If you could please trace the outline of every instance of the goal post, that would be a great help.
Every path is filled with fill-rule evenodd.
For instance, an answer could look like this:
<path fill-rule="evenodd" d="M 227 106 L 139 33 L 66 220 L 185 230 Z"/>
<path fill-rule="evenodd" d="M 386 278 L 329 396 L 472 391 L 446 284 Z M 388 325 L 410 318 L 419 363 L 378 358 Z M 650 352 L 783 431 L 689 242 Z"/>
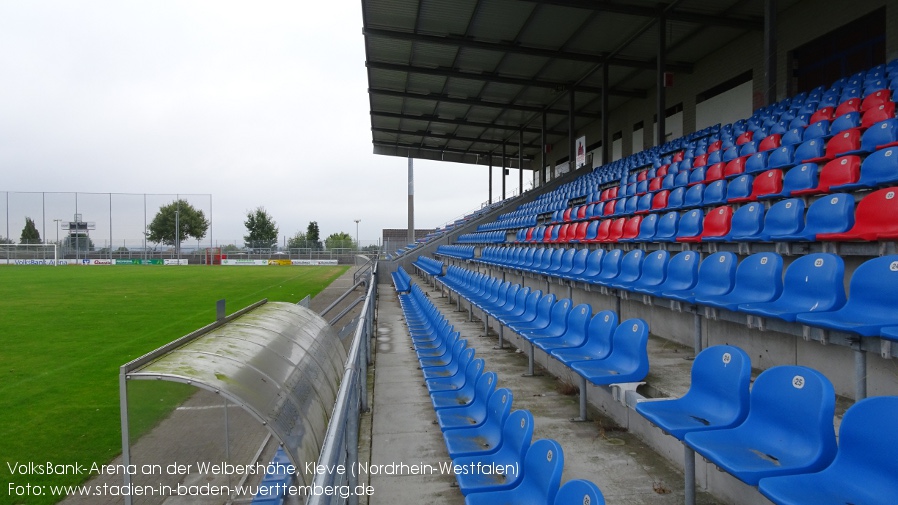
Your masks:
<path fill-rule="evenodd" d="M 27 265 L 58 265 L 60 261 L 58 254 L 58 248 L 56 243 L 48 243 L 46 244 L 0 244 L 0 264 Z"/>

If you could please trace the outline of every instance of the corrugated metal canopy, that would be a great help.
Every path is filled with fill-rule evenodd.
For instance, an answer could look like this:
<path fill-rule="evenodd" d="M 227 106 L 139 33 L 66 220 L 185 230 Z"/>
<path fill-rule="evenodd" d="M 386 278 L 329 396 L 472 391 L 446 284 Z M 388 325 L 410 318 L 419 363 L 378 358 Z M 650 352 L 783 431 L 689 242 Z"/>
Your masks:
<path fill-rule="evenodd" d="M 656 79 L 660 17 L 666 19 L 666 71 L 691 72 L 694 63 L 748 31 L 762 30 L 764 2 L 740 0 L 609 1 L 587 0 L 362 0 L 374 153 L 487 165 L 490 155 L 500 155 L 503 142 L 515 168 L 520 140 L 525 169 L 539 156 L 541 145 L 540 129 L 542 112 L 547 112 L 547 144 L 552 144 L 568 137 L 568 89 L 575 88 L 575 128 L 580 128 L 601 118 L 603 68 L 608 68 L 608 107 L 610 111 L 632 98 L 648 98 Z M 779 2 L 781 10 L 793 1 Z"/>
<path fill-rule="evenodd" d="M 256 306 L 231 316 L 225 321 L 200 330 L 123 366 L 122 373 L 126 380 L 162 380 L 185 383 L 213 392 L 240 406 L 265 425 L 278 439 L 295 465 L 317 461 L 343 374 L 347 351 L 331 326 L 313 311 L 295 304 L 273 302 Z M 307 475 L 298 471 L 298 478 L 306 484 Z"/>

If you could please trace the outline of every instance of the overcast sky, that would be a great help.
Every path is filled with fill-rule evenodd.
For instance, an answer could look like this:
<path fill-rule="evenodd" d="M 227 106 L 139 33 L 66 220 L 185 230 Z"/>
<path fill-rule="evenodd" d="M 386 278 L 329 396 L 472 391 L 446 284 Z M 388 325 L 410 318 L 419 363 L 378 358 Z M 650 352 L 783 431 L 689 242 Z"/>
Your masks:
<path fill-rule="evenodd" d="M 26 214 L 36 220 L 43 237 L 55 239 L 53 218 L 70 218 L 74 197 L 53 192 L 164 194 L 148 197 L 149 218 L 176 194 L 193 194 L 189 201 L 205 210 L 211 197 L 213 240 L 221 244 L 243 240 L 245 212 L 262 205 L 275 218 L 283 237 L 305 230 L 310 220 L 319 222 L 322 238 L 340 230 L 355 236 L 355 219 L 361 219 L 358 235 L 363 245 L 376 241 L 383 229 L 407 226 L 407 160 L 372 154 L 361 8 L 359 0 L 317 1 L 88 1 L 0 0 L 0 198 L 7 200 L 9 237 L 18 241 Z M 437 227 L 487 201 L 487 168 L 416 160 L 415 181 L 417 228 Z M 138 241 L 142 230 L 143 197 L 113 196 L 113 240 Z M 79 195 L 79 209 L 85 220 L 97 222 L 96 243 L 109 236 L 109 196 Z M 517 188 L 517 174 L 513 170 L 507 187 Z M 0 223 L 0 236 L 7 235 L 7 223 Z M 496 198 L 502 182 L 494 182 Z"/>

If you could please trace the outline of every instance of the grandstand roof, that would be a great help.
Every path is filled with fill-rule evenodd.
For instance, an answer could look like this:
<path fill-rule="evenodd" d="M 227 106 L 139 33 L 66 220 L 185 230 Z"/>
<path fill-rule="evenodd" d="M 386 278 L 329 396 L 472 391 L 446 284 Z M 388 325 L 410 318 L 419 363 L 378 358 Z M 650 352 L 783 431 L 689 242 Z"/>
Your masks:
<path fill-rule="evenodd" d="M 517 167 L 519 132 L 523 132 L 524 169 L 540 154 L 541 113 L 546 110 L 546 144 L 553 144 L 567 137 L 569 99 L 566 90 L 575 87 L 576 130 L 601 118 L 603 67 L 608 66 L 608 106 L 611 111 L 629 99 L 647 99 L 656 82 L 659 24 L 662 15 L 666 22 L 666 71 L 689 74 L 695 62 L 746 32 L 763 30 L 763 2 L 741 0 L 605 1 L 583 0 L 362 0 L 373 148 L 375 154 L 488 164 L 488 155 L 501 156 L 503 141 L 512 167 Z M 779 1 L 778 9 L 785 9 L 793 1 Z"/>

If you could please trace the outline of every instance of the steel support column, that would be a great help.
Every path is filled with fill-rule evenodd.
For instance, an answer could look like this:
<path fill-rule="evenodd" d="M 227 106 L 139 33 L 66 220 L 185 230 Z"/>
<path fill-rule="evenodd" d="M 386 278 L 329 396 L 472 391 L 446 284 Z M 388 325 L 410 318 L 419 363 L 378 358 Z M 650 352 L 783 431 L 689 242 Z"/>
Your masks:
<path fill-rule="evenodd" d="M 666 112 L 664 78 L 664 72 L 666 56 L 666 20 L 663 15 L 658 18 L 659 35 L 658 42 L 657 73 L 656 77 L 657 81 L 657 91 L 656 95 L 657 103 L 657 122 L 656 145 L 661 146 L 665 141 L 665 134 L 666 130 L 665 117 Z"/>
<path fill-rule="evenodd" d="M 491 205 L 493 202 L 493 179 L 492 181 L 493 176 L 493 172 L 492 155 L 490 154 L 488 174 L 488 203 Z"/>
<path fill-rule="evenodd" d="M 569 166 L 569 171 L 572 172 L 576 169 L 576 157 L 575 146 L 576 142 L 575 135 L 575 92 L 572 86 L 569 91 L 569 115 L 568 120 Z"/>
<path fill-rule="evenodd" d="M 609 131 L 609 119 L 610 115 L 609 110 L 608 90 L 609 86 L 609 66 L 605 64 L 602 71 L 601 119 L 602 139 L 602 165 L 611 162 L 610 135 Z"/>
<path fill-rule="evenodd" d="M 506 144 L 507 143 L 503 142 L 502 147 L 502 168 L 501 172 L 502 188 L 502 200 L 504 201 L 506 198 Z"/>
<path fill-rule="evenodd" d="M 519 132 L 518 155 L 519 182 L 519 195 L 523 194 L 523 133 L 524 133 L 522 128 Z"/>
<path fill-rule="evenodd" d="M 548 183 L 548 176 L 546 166 L 546 151 L 547 147 L 546 136 L 546 112 L 544 111 L 541 116 L 541 142 L 540 169 L 541 185 Z"/>
<path fill-rule="evenodd" d="M 764 7 L 765 14 L 764 19 L 764 75 L 765 79 L 764 86 L 764 91 L 765 105 L 770 105 L 777 101 L 776 87 L 777 89 L 777 37 L 776 33 L 777 19 L 777 4 L 776 0 L 765 0 Z"/>
<path fill-rule="evenodd" d="M 414 209 L 414 177 L 413 158 L 409 157 L 408 160 L 408 235 L 407 239 L 409 244 L 415 243 Z"/>

